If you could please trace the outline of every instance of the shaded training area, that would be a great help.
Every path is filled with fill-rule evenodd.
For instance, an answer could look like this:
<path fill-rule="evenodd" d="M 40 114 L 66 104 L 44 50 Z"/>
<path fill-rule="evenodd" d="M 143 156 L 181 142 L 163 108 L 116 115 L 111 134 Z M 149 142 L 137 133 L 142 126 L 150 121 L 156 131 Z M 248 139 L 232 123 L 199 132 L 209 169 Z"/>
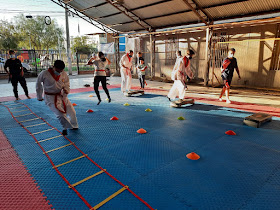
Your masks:
<path fill-rule="evenodd" d="M 61 127 L 58 121 L 45 104 L 34 99 L 17 102 L 2 102 L 0 106 L 0 127 L 15 151 L 54 209 L 87 209 L 91 208 L 112 209 L 204 209 L 212 208 L 235 209 L 277 209 L 280 205 L 280 165 L 279 161 L 280 153 L 279 134 L 280 122 L 278 117 L 273 117 L 272 122 L 264 124 L 259 128 L 250 127 L 243 124 L 243 119 L 253 113 L 231 108 L 212 105 L 196 101 L 194 105 L 178 108 L 170 108 L 170 103 L 165 96 L 146 91 L 144 96 L 138 95 L 127 97 L 123 96 L 119 88 L 115 88 L 109 90 L 113 102 L 109 103 L 103 99 L 100 105 L 96 106 L 96 97 L 89 97 L 93 92 L 80 92 L 69 95 L 70 101 L 76 104 L 75 108 L 80 128 L 76 131 L 69 130 L 69 134 L 66 139 L 60 134 Z M 185 156 L 193 151 L 201 157 L 197 160 L 190 160 Z M 1 186 L 1 192 L 9 191 L 9 185 Z M 3 155 L 7 148 L 3 147 L 0 151 L 2 159 L 8 158 Z M 230 130 L 234 131 L 237 135 L 228 135 L 224 133 Z M 147 132 L 138 132 L 141 128 Z M 105 96 L 103 90 L 100 97 Z"/>

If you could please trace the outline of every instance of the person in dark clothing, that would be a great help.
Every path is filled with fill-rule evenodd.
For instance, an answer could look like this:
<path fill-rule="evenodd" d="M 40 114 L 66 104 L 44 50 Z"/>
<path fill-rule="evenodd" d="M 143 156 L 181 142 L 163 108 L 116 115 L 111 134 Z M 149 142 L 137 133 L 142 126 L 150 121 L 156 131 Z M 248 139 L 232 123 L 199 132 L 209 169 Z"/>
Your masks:
<path fill-rule="evenodd" d="M 106 71 L 105 73 L 106 66 L 111 64 L 110 60 L 108 60 L 102 52 L 99 52 L 98 54 L 98 58 L 95 56 L 91 58 L 88 62 L 88 65 L 93 65 L 95 66 L 94 77 L 94 89 L 98 99 L 98 101 L 97 105 L 99 105 L 101 103 L 101 99 L 100 94 L 98 89 L 100 81 L 105 92 L 108 98 L 108 101 L 110 104 L 111 100 L 110 95 L 108 89 L 107 90 L 106 77 Z"/>
<path fill-rule="evenodd" d="M 225 92 L 226 94 L 226 103 L 231 103 L 231 101 L 229 99 L 229 92 L 232 79 L 234 71 L 235 68 L 238 75 L 240 81 L 240 79 L 241 79 L 237 63 L 237 59 L 234 56 L 235 52 L 235 48 L 231 48 L 228 53 L 228 54 L 227 58 L 225 58 L 222 65 L 221 70 L 222 75 L 221 76 L 223 80 L 224 84 L 223 88 L 220 95 L 219 100 L 222 101 L 222 97 Z"/>
<path fill-rule="evenodd" d="M 9 53 L 10 57 L 5 63 L 4 68 L 5 70 L 8 74 L 12 84 L 13 88 L 14 95 L 16 99 L 16 100 L 20 100 L 19 96 L 18 95 L 18 82 L 20 83 L 24 91 L 27 98 L 30 99 L 28 92 L 28 90 L 25 78 L 24 79 L 24 74 L 22 65 L 20 60 L 16 58 L 15 53 L 13 50 L 10 50 Z M 6 69 L 9 68 L 9 71 Z"/>

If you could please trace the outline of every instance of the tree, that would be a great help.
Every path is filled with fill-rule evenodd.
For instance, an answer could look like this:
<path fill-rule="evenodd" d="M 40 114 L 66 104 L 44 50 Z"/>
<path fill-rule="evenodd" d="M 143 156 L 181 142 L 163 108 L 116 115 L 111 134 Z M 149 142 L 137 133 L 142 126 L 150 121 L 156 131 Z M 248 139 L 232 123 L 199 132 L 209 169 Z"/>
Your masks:
<path fill-rule="evenodd" d="M 75 53 L 77 52 L 81 54 L 89 54 L 93 52 L 97 52 L 97 50 L 96 45 L 92 44 L 88 44 L 88 37 L 86 36 L 82 36 L 80 37 L 78 36 L 74 38 L 72 42 L 72 45 L 71 49 L 73 53 Z"/>
<path fill-rule="evenodd" d="M 8 50 L 11 49 L 16 49 L 18 48 L 18 44 L 21 39 L 21 37 L 17 32 L 13 24 L 5 20 L 0 20 L 0 49 Z"/>
<path fill-rule="evenodd" d="M 52 20 L 52 22 L 49 26 L 45 24 L 45 20 L 43 16 L 36 16 L 31 19 L 27 19 L 24 15 L 18 15 L 20 16 L 16 16 L 15 21 L 16 29 L 21 36 L 22 38 L 19 44 L 20 47 L 25 48 L 30 48 L 30 43 L 29 45 L 30 41 L 33 48 L 37 50 L 49 50 L 50 48 L 57 49 L 58 49 L 58 45 L 62 45 L 61 44 L 64 40 L 63 36 L 64 32 L 62 28 L 58 26 L 56 20 Z M 59 42 L 60 44 L 57 43 Z"/>

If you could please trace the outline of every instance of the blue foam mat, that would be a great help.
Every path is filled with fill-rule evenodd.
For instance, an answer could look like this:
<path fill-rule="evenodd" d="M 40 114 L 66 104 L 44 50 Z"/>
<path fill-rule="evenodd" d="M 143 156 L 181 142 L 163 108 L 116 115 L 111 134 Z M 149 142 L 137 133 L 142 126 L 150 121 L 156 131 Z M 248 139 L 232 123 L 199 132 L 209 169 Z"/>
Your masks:
<path fill-rule="evenodd" d="M 94 161 L 131 189 L 156 209 L 276 209 L 280 206 L 279 197 L 280 150 L 279 135 L 280 122 L 278 118 L 257 129 L 242 124 L 243 118 L 251 114 L 243 111 L 200 103 L 180 109 L 170 108 L 168 100 L 163 96 L 151 94 L 147 94 L 143 96 L 125 97 L 120 93 L 120 88 L 109 90 L 113 100 L 109 104 L 105 99 L 105 94 L 101 90 L 102 103 L 97 107 L 97 97 L 88 97 L 92 92 L 69 94 L 70 101 L 77 104 L 75 108 L 80 129 L 76 131 L 68 130 L 68 138 Z M 87 207 L 52 168 L 48 160 L 34 140 L 11 116 L 5 107 L 0 106 L 0 112 L 1 128 L 28 169 L 55 209 L 87 209 Z M 78 190 L 92 206 L 97 204 L 121 188 L 119 184 L 104 173 L 77 186 Z M 83 158 L 58 168 L 71 184 L 101 170 L 87 159 Z M 145 205 L 128 192 L 124 192 L 104 205 L 99 209 L 148 209 Z M 44 103 L 32 100 L 21 100 L 38 115 L 60 130 L 62 129 L 57 119 Z M 83 155 L 73 146 L 48 153 L 52 160 L 57 165 Z M 42 147 L 47 151 L 70 143 L 62 137 L 41 143 Z M 35 136 L 40 140 L 59 135 L 58 131 L 53 130 Z M 185 154 L 196 151 L 202 158 L 197 161 L 187 160 Z M 47 125 L 40 127 L 28 128 L 32 133 L 47 129 Z M 228 130 L 234 130 L 238 136 L 228 136 L 224 134 Z M 136 132 L 140 127 L 147 130 L 147 134 L 140 134 Z M 119 121 L 109 121 L 112 116 L 118 117 Z M 32 115 L 20 118 L 20 120 L 30 119 Z M 24 125 L 33 125 L 34 121 L 24 123 Z M 176 120 L 181 116 L 185 117 L 184 121 Z M 86 113 L 87 109 L 92 109 L 94 113 Z M 149 107 L 153 112 L 144 112 Z M 128 102 L 131 106 L 122 106 Z"/>

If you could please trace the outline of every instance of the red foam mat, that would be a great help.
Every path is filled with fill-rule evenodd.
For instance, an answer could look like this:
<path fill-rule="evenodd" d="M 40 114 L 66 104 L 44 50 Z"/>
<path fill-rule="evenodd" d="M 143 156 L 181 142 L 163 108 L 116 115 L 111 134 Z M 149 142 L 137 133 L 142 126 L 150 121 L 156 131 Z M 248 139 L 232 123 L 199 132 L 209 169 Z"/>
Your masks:
<path fill-rule="evenodd" d="M 11 146 L 6 137 L 0 129 L 0 193 L 0 209 L 11 210 L 19 209 L 23 210 L 38 209 L 42 210 L 49 209 L 52 207 L 41 192 L 39 188 L 30 175 L 19 158 L 14 150 Z"/>

